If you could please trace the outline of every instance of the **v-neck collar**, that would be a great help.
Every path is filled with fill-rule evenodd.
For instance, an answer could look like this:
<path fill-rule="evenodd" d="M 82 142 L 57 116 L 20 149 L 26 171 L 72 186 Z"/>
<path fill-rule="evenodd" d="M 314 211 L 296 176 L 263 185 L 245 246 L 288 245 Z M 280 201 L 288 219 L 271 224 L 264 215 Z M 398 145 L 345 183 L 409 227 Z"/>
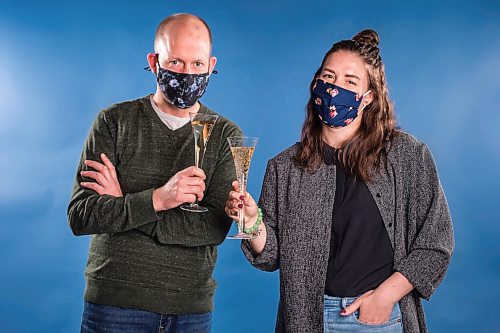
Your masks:
<path fill-rule="evenodd" d="M 170 129 L 160 118 L 154 109 L 151 103 L 150 98 L 151 94 L 142 99 L 142 103 L 147 114 L 155 120 L 155 122 L 169 134 L 180 133 L 187 131 L 191 131 L 191 123 L 187 122 L 186 124 L 179 128 L 175 130 Z M 208 108 L 200 102 L 200 107 L 197 113 L 201 113 L 208 114 Z"/>

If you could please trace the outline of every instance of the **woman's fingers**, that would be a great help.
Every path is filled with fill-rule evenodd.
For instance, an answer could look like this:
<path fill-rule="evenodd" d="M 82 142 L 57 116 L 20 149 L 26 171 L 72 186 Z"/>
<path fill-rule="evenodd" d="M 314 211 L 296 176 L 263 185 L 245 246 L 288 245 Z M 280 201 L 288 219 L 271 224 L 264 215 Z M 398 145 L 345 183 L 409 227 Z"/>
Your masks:
<path fill-rule="evenodd" d="M 235 181 L 232 182 L 232 186 L 234 191 L 237 192 L 239 192 L 239 182 L 235 180 Z"/>
<path fill-rule="evenodd" d="M 231 218 L 236 220 L 237 218 L 238 220 L 238 210 L 235 210 L 230 208 L 226 206 L 225 209 L 226 214 Z"/>
<path fill-rule="evenodd" d="M 243 205 L 242 205 L 240 200 L 234 199 L 229 199 L 228 201 L 227 199 L 226 206 L 230 209 L 234 209 L 243 208 Z M 239 206 L 240 204 L 241 206 L 241 207 Z"/>
<path fill-rule="evenodd" d="M 373 293 L 373 290 L 370 290 L 359 297 L 351 304 L 340 312 L 341 315 L 343 316 L 347 316 L 353 313 L 360 308 L 361 304 L 366 296 L 371 295 L 369 294 Z"/>
<path fill-rule="evenodd" d="M 242 194 L 238 192 L 234 191 L 231 191 L 229 194 L 229 198 L 233 200 L 237 200 L 241 201 L 240 197 L 241 197 Z"/>

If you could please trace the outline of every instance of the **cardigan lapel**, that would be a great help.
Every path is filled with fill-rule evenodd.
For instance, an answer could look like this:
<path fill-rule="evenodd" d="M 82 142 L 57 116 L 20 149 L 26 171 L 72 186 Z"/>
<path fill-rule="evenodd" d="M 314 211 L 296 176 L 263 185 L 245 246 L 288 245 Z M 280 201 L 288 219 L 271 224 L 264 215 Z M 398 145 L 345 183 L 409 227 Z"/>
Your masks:
<path fill-rule="evenodd" d="M 333 203 L 335 190 L 336 170 L 334 165 L 328 165 L 322 164 L 320 168 L 313 173 L 297 169 L 290 179 L 290 188 L 296 188 L 296 199 L 290 202 L 290 210 L 297 206 L 299 214 L 294 215 L 298 219 L 293 222 L 296 226 L 300 226 L 305 229 L 300 237 L 305 237 L 304 241 L 307 241 L 327 258 L 329 253 L 329 245 L 331 234 L 331 230 L 333 207 Z"/>

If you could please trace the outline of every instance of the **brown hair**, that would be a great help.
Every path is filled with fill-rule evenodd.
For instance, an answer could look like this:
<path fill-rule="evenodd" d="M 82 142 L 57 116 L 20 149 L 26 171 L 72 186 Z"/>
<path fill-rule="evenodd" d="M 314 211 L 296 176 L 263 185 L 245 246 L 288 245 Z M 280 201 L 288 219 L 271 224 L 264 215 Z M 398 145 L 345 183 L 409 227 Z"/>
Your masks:
<path fill-rule="evenodd" d="M 342 144 L 339 152 L 340 160 L 347 171 L 366 182 L 372 181 L 373 173 L 379 171 L 381 164 L 386 162 L 387 156 L 387 150 L 386 143 L 392 140 L 395 134 L 395 119 L 393 105 L 389 99 L 384 67 L 378 46 L 379 40 L 378 34 L 374 30 L 368 29 L 358 33 L 350 40 L 343 40 L 335 43 L 325 55 L 320 67 L 318 68 L 310 85 L 311 92 L 316 80 L 319 76 L 328 57 L 335 52 L 340 51 L 351 52 L 360 56 L 364 60 L 369 80 L 369 88 L 373 95 L 373 101 L 365 107 L 362 117 L 360 127 L 350 139 Z M 294 159 L 298 166 L 309 171 L 315 171 L 322 162 L 324 151 L 324 144 L 322 138 L 322 123 L 313 107 L 313 99 L 311 95 L 307 105 L 306 118 L 302 127 L 301 140 L 299 144 L 297 153 Z"/>

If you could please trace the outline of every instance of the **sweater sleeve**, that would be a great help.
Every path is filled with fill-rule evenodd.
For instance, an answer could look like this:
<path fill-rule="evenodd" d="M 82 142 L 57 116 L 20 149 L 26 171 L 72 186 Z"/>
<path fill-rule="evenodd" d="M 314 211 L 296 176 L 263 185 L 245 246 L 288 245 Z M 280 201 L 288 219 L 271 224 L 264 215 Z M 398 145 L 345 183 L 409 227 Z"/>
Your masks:
<path fill-rule="evenodd" d="M 83 164 L 85 160 L 92 160 L 102 162 L 99 155 L 104 152 L 115 166 L 116 164 L 115 140 L 113 136 L 105 112 L 101 112 L 96 119 L 87 138 L 78 166 L 75 180 L 67 213 L 69 226 L 75 235 L 98 234 L 120 232 L 130 230 L 157 220 L 157 216 L 154 210 L 152 200 L 152 188 L 136 193 L 129 193 L 120 198 L 107 195 L 100 195 L 92 190 L 84 188 L 79 184 L 84 180 L 80 174 L 81 170 L 91 170 Z"/>
<path fill-rule="evenodd" d="M 234 163 L 228 142 L 226 138 L 230 136 L 242 136 L 241 130 L 235 126 L 230 126 L 222 133 L 221 146 L 216 165 L 211 175 L 210 182 L 206 190 L 204 198 L 200 203 L 204 207 L 208 208 L 208 212 L 200 213 L 186 212 L 178 207 L 160 212 L 161 218 L 158 222 L 152 225 L 143 225 L 137 229 L 153 237 L 160 243 L 194 247 L 195 246 L 218 245 L 223 242 L 230 228 L 232 223 L 231 219 L 227 216 L 224 210 L 225 204 L 229 193 L 232 189 L 231 183 L 236 179 Z"/>
<path fill-rule="evenodd" d="M 262 210 L 263 216 L 263 222 L 265 226 L 267 236 L 265 245 L 263 250 L 259 255 L 255 255 L 252 251 L 249 241 L 246 240 L 242 241 L 241 247 L 245 256 L 250 263 L 257 268 L 266 271 L 276 271 L 279 267 L 278 229 L 278 208 L 278 195 L 277 172 L 274 160 L 270 160 L 268 164 L 263 182 L 261 194 L 259 201 L 259 206 Z"/>
<path fill-rule="evenodd" d="M 418 147 L 416 158 L 415 174 L 411 175 L 410 195 L 410 201 L 417 213 L 409 216 L 416 216 L 416 221 L 409 221 L 415 224 L 416 235 L 409 245 L 409 250 L 406 258 L 395 263 L 395 269 L 405 276 L 412 284 L 420 295 L 428 300 L 445 276 L 454 248 L 454 238 L 451 218 L 446 198 L 440 182 L 433 158 L 426 145 L 422 144 Z"/>

